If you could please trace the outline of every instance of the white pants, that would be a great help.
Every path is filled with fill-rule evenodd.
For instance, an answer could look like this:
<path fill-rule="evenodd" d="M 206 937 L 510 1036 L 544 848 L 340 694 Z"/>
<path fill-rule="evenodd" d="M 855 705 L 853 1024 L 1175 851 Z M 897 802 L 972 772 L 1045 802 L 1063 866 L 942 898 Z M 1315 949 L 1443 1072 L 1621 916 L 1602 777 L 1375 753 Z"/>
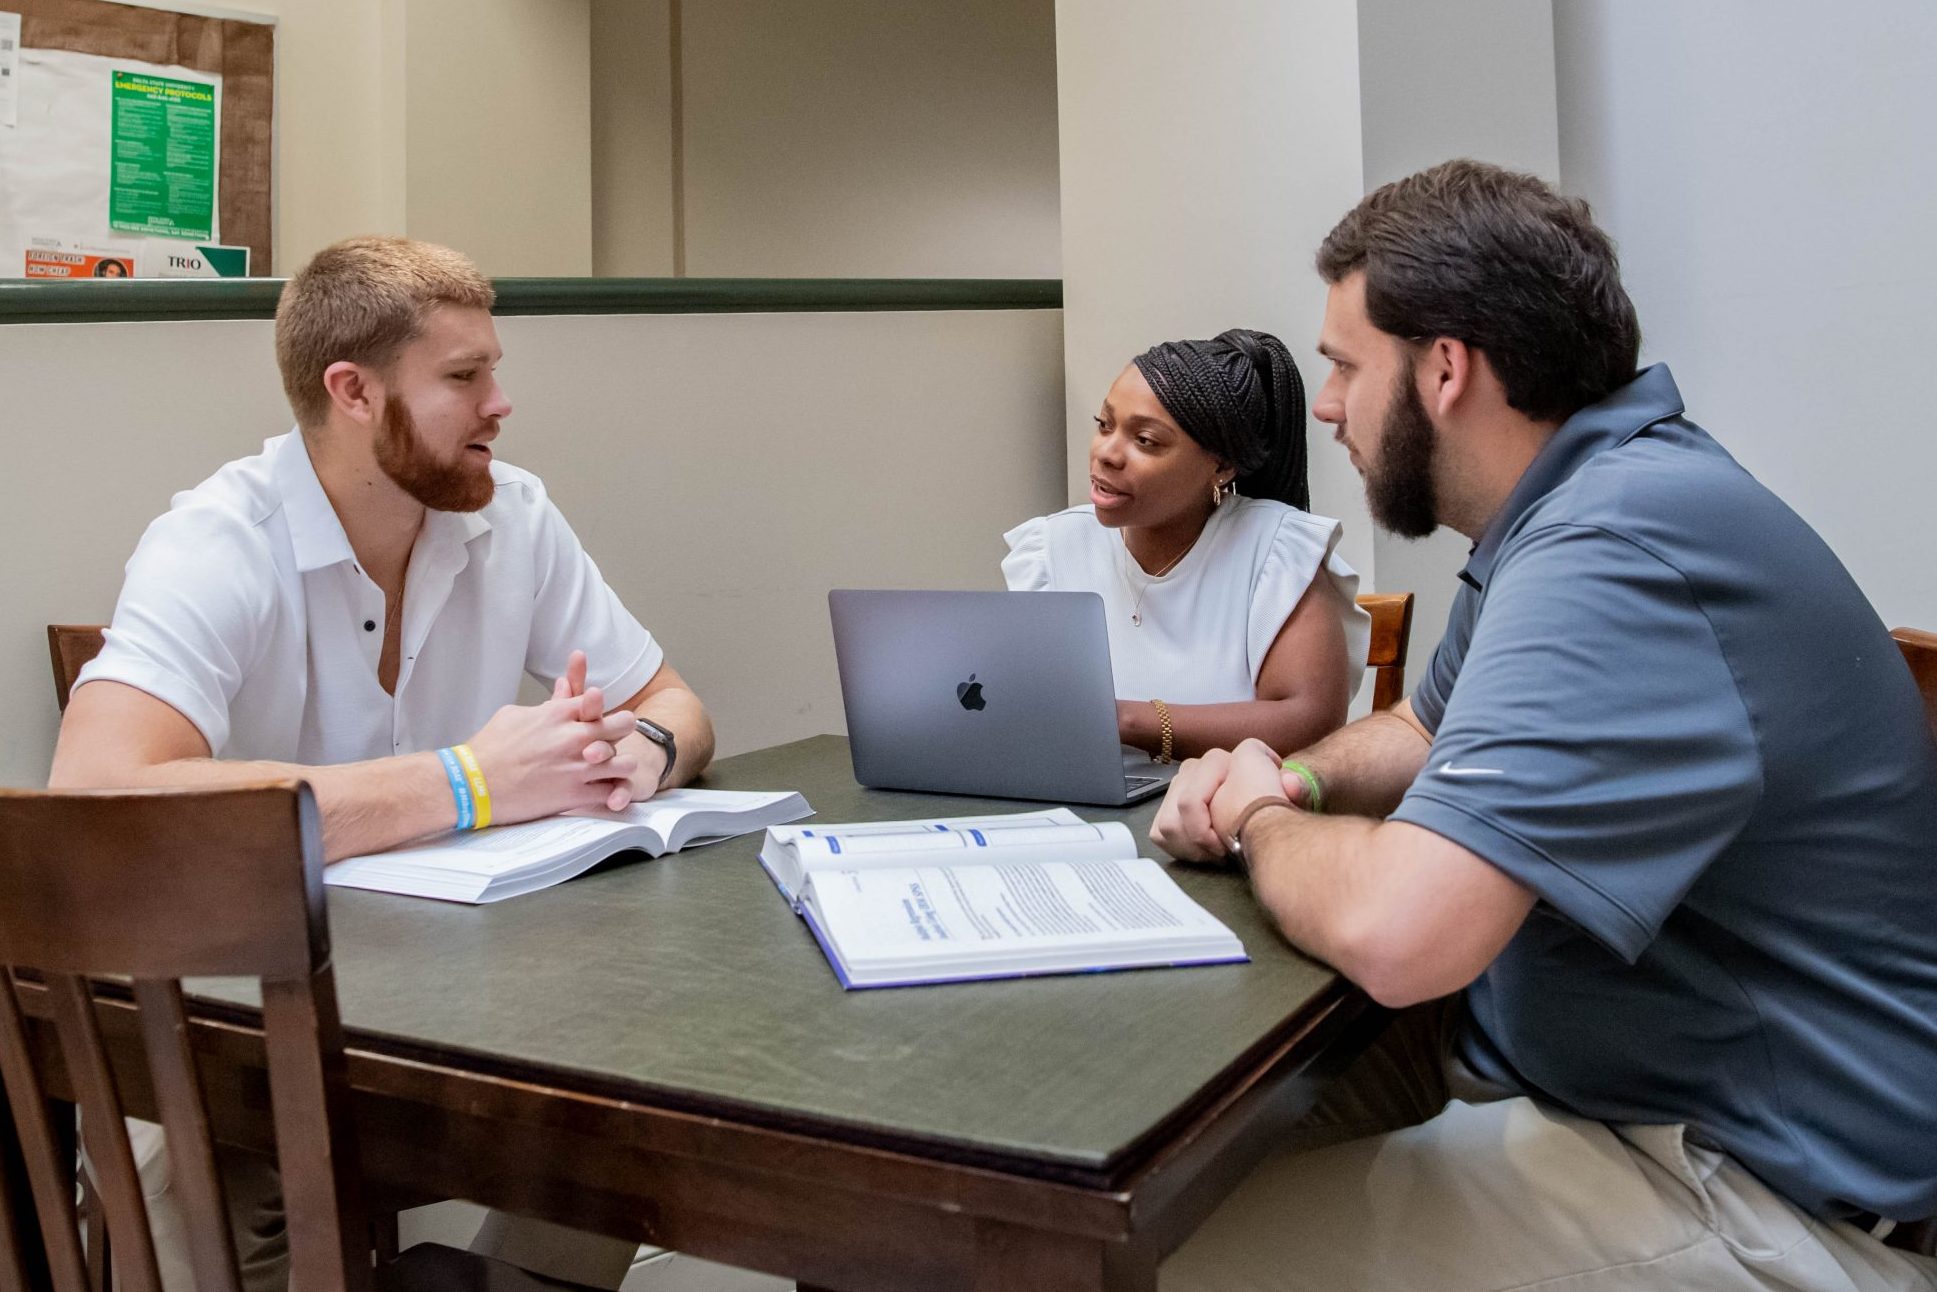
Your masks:
<path fill-rule="evenodd" d="M 1937 1290 L 1937 1262 L 1892 1249 L 1853 1225 L 1811 1219 L 1722 1152 L 1687 1142 L 1682 1126 L 1625 1126 L 1587 1120 L 1480 1083 L 1449 1055 L 1452 1016 L 1422 1012 L 1405 1015 L 1292 1137 L 1297 1146 L 1265 1160 L 1160 1269 L 1161 1292 L 1235 1292 L 1240 1289 L 1407 1292 L 1630 1292 L 1641 1289 Z M 1379 1121 L 1405 1128 L 1366 1134 Z"/>

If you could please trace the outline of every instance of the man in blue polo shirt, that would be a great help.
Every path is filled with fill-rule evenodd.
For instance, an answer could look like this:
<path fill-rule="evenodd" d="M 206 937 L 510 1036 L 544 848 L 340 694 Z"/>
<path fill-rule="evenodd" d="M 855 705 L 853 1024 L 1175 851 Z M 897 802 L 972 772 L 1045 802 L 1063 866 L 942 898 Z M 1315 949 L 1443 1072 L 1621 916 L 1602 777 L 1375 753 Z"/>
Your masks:
<path fill-rule="evenodd" d="M 1338 224 L 1317 257 L 1331 290 L 1320 348 L 1334 368 L 1315 405 L 1364 477 L 1375 520 L 1408 538 L 1447 524 L 1475 541 L 1444 641 L 1409 701 L 1350 726 L 1286 763 L 1256 740 L 1185 765 L 1152 828 L 1156 842 L 1185 859 L 1237 854 L 1285 935 L 1403 1013 L 1318 1110 L 1163 1268 L 1163 1288 L 1937 1288 L 1937 1261 L 1884 1244 L 1890 1228 L 1937 1214 L 1937 755 L 1914 684 L 1874 611 L 1823 540 L 1690 420 L 1666 367 L 1635 372 L 1640 333 L 1609 242 L 1585 209 L 1529 177 L 1456 161 L 1379 189 Z"/>

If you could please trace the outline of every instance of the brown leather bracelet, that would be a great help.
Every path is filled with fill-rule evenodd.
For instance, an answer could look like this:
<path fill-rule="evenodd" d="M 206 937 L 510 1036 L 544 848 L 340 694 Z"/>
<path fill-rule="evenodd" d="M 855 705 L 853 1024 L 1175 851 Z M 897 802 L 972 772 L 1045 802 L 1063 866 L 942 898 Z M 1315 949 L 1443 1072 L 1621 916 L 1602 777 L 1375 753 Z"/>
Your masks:
<path fill-rule="evenodd" d="M 1267 795 L 1256 799 L 1240 811 L 1235 820 L 1227 841 L 1227 850 L 1231 855 L 1247 861 L 1242 845 L 1242 832 L 1254 815 L 1267 808 L 1278 807 L 1296 810 L 1294 805 L 1280 795 Z"/>

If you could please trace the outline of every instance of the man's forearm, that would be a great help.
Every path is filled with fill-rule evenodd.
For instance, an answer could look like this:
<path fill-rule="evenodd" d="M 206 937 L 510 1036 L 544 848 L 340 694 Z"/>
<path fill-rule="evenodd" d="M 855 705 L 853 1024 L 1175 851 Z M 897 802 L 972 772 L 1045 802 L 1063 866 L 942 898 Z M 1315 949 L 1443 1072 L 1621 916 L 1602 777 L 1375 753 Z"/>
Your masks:
<path fill-rule="evenodd" d="M 1535 899 L 1533 892 L 1461 846 L 1410 824 L 1317 816 L 1293 808 L 1261 810 L 1243 832 L 1255 895 L 1293 945 L 1332 965 L 1388 1008 L 1400 1008 L 1463 989 L 1490 964 L 1522 924 Z"/>
<path fill-rule="evenodd" d="M 683 687 L 670 687 L 650 695 L 637 706 L 636 714 L 673 731 L 677 746 L 677 762 L 663 782 L 668 787 L 688 784 L 706 770 L 712 760 L 714 749 L 714 730 L 703 705 L 695 693 Z"/>
<path fill-rule="evenodd" d="M 1244 848 L 1254 894 L 1288 940 L 1308 954 L 1327 963 L 1359 982 L 1364 971 L 1360 925 L 1376 907 L 1369 883 L 1372 873 L 1369 854 L 1377 822 L 1361 817 L 1323 818 L 1292 807 L 1262 810 L 1245 829 Z"/>
<path fill-rule="evenodd" d="M 305 780 L 313 787 L 323 825 L 326 862 L 379 851 L 456 826 L 456 805 L 440 760 L 432 752 L 329 766 L 308 766 L 268 761 L 226 761 L 209 758 L 180 759 L 139 766 L 95 769 L 57 761 L 49 782 L 52 789 L 224 788 L 281 780 Z"/>
<path fill-rule="evenodd" d="M 1422 731 L 1411 722 L 1393 712 L 1379 712 L 1348 725 L 1303 751 L 1289 756 L 1314 771 L 1324 790 L 1324 812 L 1381 818 L 1393 811 L 1425 764 L 1432 745 Z"/>

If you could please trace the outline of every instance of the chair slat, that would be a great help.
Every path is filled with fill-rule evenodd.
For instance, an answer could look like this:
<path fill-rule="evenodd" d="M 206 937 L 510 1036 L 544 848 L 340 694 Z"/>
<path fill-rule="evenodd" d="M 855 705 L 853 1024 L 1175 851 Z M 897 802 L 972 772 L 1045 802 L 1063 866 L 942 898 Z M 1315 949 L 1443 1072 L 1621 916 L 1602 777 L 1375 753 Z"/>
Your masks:
<path fill-rule="evenodd" d="M 1414 598 L 1412 593 L 1377 593 L 1359 596 L 1356 603 L 1371 616 L 1371 631 L 1366 664 L 1374 671 L 1373 709 L 1382 710 L 1397 704 L 1404 694 L 1404 682 Z"/>
<path fill-rule="evenodd" d="M 75 680 L 82 668 L 100 652 L 104 644 L 104 625 L 57 625 L 49 624 L 47 629 L 54 683 L 59 707 L 64 713 Z"/>
<path fill-rule="evenodd" d="M 116 1279 L 132 1292 L 161 1292 L 159 1272 L 142 1191 L 126 1127 L 123 1110 L 85 980 L 72 974 L 48 975 L 48 988 L 54 1007 L 56 1031 L 81 1112 L 82 1137 L 116 1248 Z"/>
<path fill-rule="evenodd" d="M 1892 634 L 1917 684 L 1923 700 L 1927 722 L 1933 733 L 1937 737 L 1937 633 L 1907 628 L 1892 629 Z"/>
<path fill-rule="evenodd" d="M 10 1161 L 0 1161 L 0 1287 L 25 1289 L 29 1284 L 22 1230 L 28 1213 L 26 1197 L 15 1200 Z M 7 1145 L 0 1143 L 0 1152 L 5 1152 Z"/>
<path fill-rule="evenodd" d="M 299 1288 L 326 1287 L 365 1292 L 373 1285 L 359 1172 L 355 1171 L 356 1151 L 349 1106 L 349 1086 L 333 972 L 326 964 L 308 981 L 264 980 L 262 984 L 264 1027 L 279 1163 L 302 1164 L 308 1168 L 282 1171 L 293 1284 Z"/>
<path fill-rule="evenodd" d="M 74 1212 L 73 1193 L 52 1129 L 47 1120 L 47 1102 L 29 1050 L 10 969 L 0 965 L 0 1079 L 4 1084 L 25 1163 L 34 1207 L 41 1220 L 43 1243 L 56 1292 L 87 1292 L 86 1274 Z"/>
<path fill-rule="evenodd" d="M 175 980 L 138 980 L 135 991 L 157 1101 L 171 1159 L 171 1181 L 187 1216 L 190 1254 L 196 1274 L 198 1292 L 241 1292 L 237 1262 L 212 1142 L 210 1124 L 189 1039 L 180 986 Z"/>
<path fill-rule="evenodd" d="M 84 1226 L 87 1282 L 90 1292 L 112 1292 L 112 1243 L 107 1230 L 107 1219 L 93 1175 L 84 1162 L 79 1172 L 81 1187 L 80 1215 Z"/>

